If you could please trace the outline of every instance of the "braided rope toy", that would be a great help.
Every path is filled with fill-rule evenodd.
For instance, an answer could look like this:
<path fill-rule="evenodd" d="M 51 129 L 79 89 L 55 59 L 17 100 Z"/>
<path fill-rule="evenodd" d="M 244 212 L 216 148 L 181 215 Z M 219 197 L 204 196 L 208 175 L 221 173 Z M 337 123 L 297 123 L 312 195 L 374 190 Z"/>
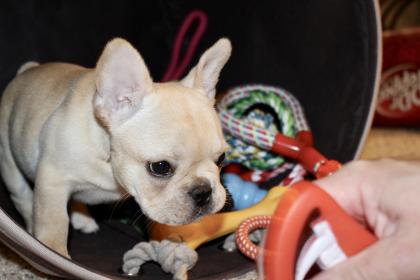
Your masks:
<path fill-rule="evenodd" d="M 260 85 L 252 85 L 235 88 L 228 93 L 217 106 L 222 123 L 223 129 L 230 134 L 240 139 L 249 144 L 284 156 L 296 160 L 304 166 L 304 168 L 319 178 L 331 173 L 340 168 L 340 164 L 336 161 L 332 160 L 328 160 L 313 147 L 313 142 L 312 135 L 307 124 L 301 107 L 299 103 L 291 94 L 284 90 L 276 87 Z M 281 133 L 273 133 L 267 130 L 253 125 L 241 119 L 236 118 L 229 110 L 229 106 L 245 98 L 249 97 L 253 91 L 258 91 L 274 93 L 279 96 L 291 110 L 295 119 L 296 127 L 296 133 L 295 138 L 290 137 Z M 267 100 L 261 100 L 262 103 Z"/>
<path fill-rule="evenodd" d="M 217 106 L 224 130 L 232 135 L 245 141 L 250 144 L 270 151 L 276 136 L 268 131 L 251 125 L 248 123 L 238 119 L 235 115 L 235 110 L 233 113 L 229 110 L 230 106 L 243 99 L 251 96 L 252 92 L 267 93 L 273 96 L 272 94 L 279 96 L 286 106 L 289 107 L 294 117 L 295 123 L 296 131 L 308 131 L 309 128 L 306 122 L 302 108 L 296 98 L 286 91 L 280 88 L 262 85 L 251 85 L 245 86 L 237 87 L 229 91 L 222 99 Z M 290 115 L 278 104 L 280 103 L 278 99 L 273 100 L 266 98 L 261 94 L 254 99 L 271 107 L 279 114 L 285 112 L 283 120 L 287 119 Z M 292 136 L 290 125 L 289 125 L 281 132 Z M 290 123 L 287 121 L 283 121 L 283 123 Z M 249 108 L 252 104 L 248 104 Z M 245 110 L 240 110 L 241 112 Z"/>
<path fill-rule="evenodd" d="M 283 101 L 281 96 L 272 91 L 266 91 L 256 88 L 247 92 L 248 94 L 240 99 L 230 100 L 232 101 L 227 107 L 229 113 L 237 119 L 240 119 L 257 128 L 264 129 L 270 133 L 275 134 L 279 132 L 290 137 L 294 137 L 296 133 L 295 121 L 293 113 L 287 104 Z M 252 170 L 271 170 L 276 168 L 285 162 L 284 157 L 275 154 L 268 150 L 262 149 L 254 145 L 250 145 L 242 140 L 242 136 L 240 137 L 234 136 L 225 128 L 225 134 L 229 149 L 226 156 L 228 162 L 239 163 Z M 264 105 L 273 110 L 274 116 L 258 107 L 262 105 Z M 277 123 L 275 117 L 277 117 L 279 123 Z M 236 93 L 229 92 L 228 95 Z"/>
<path fill-rule="evenodd" d="M 125 253 L 123 259 L 124 263 L 122 268 L 125 273 L 130 276 L 137 275 L 140 269 L 141 265 L 148 261 L 154 261 L 159 263 L 164 271 L 173 274 L 173 280 L 180 280 L 187 279 L 187 271 L 192 268 L 198 260 L 198 256 L 197 252 L 189 247 L 185 243 L 179 242 L 174 242 L 167 240 L 160 241 L 140 242 L 132 249 Z"/>
<path fill-rule="evenodd" d="M 299 103 L 295 97 L 283 89 L 261 85 L 250 85 L 230 89 L 218 105 L 218 109 L 221 119 L 229 149 L 226 157 L 228 162 L 238 163 L 256 172 L 262 172 L 266 173 L 263 177 L 270 177 L 270 171 L 279 174 L 278 170 L 280 169 L 284 172 L 290 171 L 293 166 L 290 162 L 286 162 L 282 155 L 276 154 L 271 151 L 271 144 L 274 140 L 276 134 L 280 133 L 289 137 L 295 137 L 297 132 L 309 130 L 303 112 Z M 262 111 L 259 107 L 263 107 Z"/>

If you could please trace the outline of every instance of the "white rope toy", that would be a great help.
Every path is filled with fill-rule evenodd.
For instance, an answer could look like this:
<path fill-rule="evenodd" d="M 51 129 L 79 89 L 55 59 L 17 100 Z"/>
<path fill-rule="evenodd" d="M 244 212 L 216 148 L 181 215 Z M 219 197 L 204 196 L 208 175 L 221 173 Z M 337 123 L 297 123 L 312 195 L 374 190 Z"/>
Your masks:
<path fill-rule="evenodd" d="M 123 271 L 128 275 L 137 275 L 142 265 L 148 261 L 154 261 L 160 264 L 162 268 L 165 272 L 172 273 L 174 280 L 185 280 L 189 278 L 187 273 L 196 263 L 198 259 L 198 255 L 197 252 L 189 247 L 184 243 L 174 242 L 167 240 L 159 241 L 141 242 L 136 245 L 130 250 L 125 253 L 123 259 Z"/>

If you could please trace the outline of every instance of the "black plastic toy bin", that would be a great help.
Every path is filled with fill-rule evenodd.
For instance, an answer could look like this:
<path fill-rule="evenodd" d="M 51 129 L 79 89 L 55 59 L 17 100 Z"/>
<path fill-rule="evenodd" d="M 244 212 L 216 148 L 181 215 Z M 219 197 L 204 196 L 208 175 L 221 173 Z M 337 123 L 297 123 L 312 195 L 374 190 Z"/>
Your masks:
<path fill-rule="evenodd" d="M 344 162 L 350 161 L 358 156 L 371 123 L 379 76 L 381 57 L 380 29 L 377 3 L 372 0 L 334 0 L 316 1 L 312 0 L 276 1 L 261 0 L 239 1 L 204 1 L 160 0 L 154 1 L 34 0 L 19 1 L 1 0 L 0 5 L 0 93 L 14 76 L 18 68 L 26 61 L 63 61 L 93 67 L 107 41 L 114 37 L 122 37 L 128 40 L 140 51 L 156 81 L 161 78 L 170 59 L 172 46 L 178 29 L 188 12 L 197 9 L 204 11 L 208 17 L 208 28 L 200 43 L 192 64 L 196 63 L 199 55 L 221 37 L 231 38 L 233 49 L 232 57 L 222 72 L 218 87 L 219 92 L 238 85 L 257 83 L 280 86 L 294 94 L 302 105 L 314 136 L 316 147 L 328 157 Z M 130 226 L 124 224 L 113 218 L 100 220 L 100 231 L 93 235 L 85 235 L 71 230 L 69 244 L 72 260 L 65 259 L 44 246 L 24 230 L 23 222 L 10 200 L 2 183 L 0 190 L 0 239 L 37 268 L 65 278 L 86 279 L 171 279 L 171 275 L 165 273 L 154 263 L 146 264 L 139 276 L 127 277 L 119 273 L 123 254 L 141 240 L 138 233 Z M 201 246 L 198 250 L 200 260 L 189 273 L 190 279 L 221 279 L 240 275 L 255 268 L 254 264 L 239 253 L 230 253 L 220 250 L 220 239 Z"/>

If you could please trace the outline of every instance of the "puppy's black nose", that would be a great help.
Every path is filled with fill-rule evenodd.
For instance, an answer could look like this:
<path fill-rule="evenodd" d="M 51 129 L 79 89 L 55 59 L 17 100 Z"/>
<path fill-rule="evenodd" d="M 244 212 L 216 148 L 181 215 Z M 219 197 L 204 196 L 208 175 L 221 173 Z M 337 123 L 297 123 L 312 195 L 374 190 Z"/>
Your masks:
<path fill-rule="evenodd" d="M 191 196 L 195 203 L 197 207 L 202 207 L 209 203 L 211 198 L 212 190 L 210 184 L 207 180 L 203 180 L 201 181 L 197 183 L 199 184 L 194 184 L 194 187 L 187 193 Z"/>

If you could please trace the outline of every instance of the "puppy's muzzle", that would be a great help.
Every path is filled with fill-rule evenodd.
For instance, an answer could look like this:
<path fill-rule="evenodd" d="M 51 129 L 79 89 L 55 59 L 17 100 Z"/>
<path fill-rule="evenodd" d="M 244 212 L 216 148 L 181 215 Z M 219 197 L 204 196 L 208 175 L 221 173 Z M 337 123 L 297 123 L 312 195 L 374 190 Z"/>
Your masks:
<path fill-rule="evenodd" d="M 210 183 L 207 179 L 197 179 L 199 180 L 195 181 L 191 189 L 188 193 L 194 202 L 195 206 L 201 208 L 207 206 L 210 202 L 211 201 L 212 189 Z"/>

